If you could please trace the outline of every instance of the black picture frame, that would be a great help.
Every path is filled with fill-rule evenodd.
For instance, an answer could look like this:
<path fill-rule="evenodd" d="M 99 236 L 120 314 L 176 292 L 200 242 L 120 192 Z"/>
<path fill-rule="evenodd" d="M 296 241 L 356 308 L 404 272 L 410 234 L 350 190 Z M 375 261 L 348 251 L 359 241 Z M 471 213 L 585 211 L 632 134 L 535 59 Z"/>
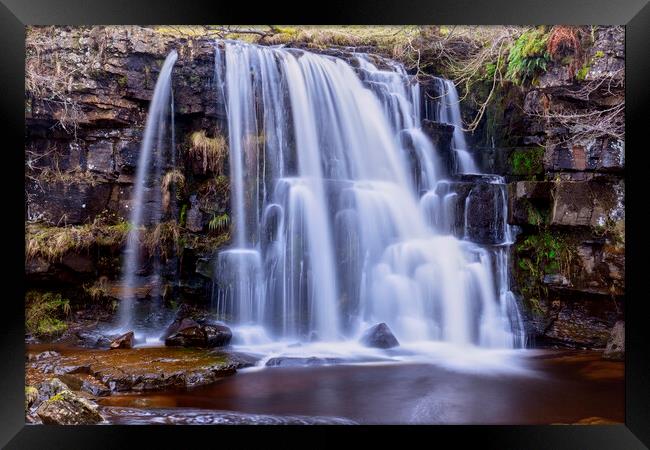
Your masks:
<path fill-rule="evenodd" d="M 7 448 L 130 448 L 136 444 L 154 448 L 186 448 L 199 437 L 220 446 L 228 436 L 249 447 L 251 427 L 117 426 L 26 426 L 24 418 L 24 268 L 24 241 L 17 237 L 24 232 L 24 218 L 15 212 L 25 207 L 22 168 L 24 129 L 24 70 L 26 25 L 141 24 L 247 24 L 251 23 L 336 24 L 588 24 L 626 25 L 626 185 L 627 247 L 626 270 L 626 408 L 625 425 L 576 426 L 430 426 L 408 427 L 300 427 L 299 432 L 320 435 L 290 441 L 307 446 L 337 441 L 339 431 L 357 435 L 364 440 L 389 433 L 407 446 L 422 442 L 437 446 L 453 442 L 454 447 L 472 441 L 481 448 L 592 449 L 605 448 L 640 449 L 650 445 L 650 338 L 647 325 L 649 300 L 642 279 L 647 266 L 643 229 L 648 220 L 644 191 L 642 154 L 648 151 L 645 136 L 650 80 L 650 3 L 646 0 L 494 0 L 481 2 L 465 0 L 423 1 L 330 1 L 308 5 L 272 2 L 253 6 L 246 2 L 211 0 L 108 0 L 104 1 L 72 0 L 0 0 L 0 99 L 3 134 L 4 199 L 16 204 L 4 205 L 5 255 L 2 337 L 2 359 L 0 389 L 0 445 Z M 256 427 L 255 434 L 266 434 L 265 440 L 269 445 L 289 441 L 284 434 L 297 429 Z"/>

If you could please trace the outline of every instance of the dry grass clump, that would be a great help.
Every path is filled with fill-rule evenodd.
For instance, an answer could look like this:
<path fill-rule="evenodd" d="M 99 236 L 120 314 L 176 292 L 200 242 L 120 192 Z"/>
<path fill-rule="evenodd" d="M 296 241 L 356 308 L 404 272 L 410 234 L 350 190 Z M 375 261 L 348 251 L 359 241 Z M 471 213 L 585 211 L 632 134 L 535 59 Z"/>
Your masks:
<path fill-rule="evenodd" d="M 152 229 L 140 233 L 140 245 L 146 250 L 149 255 L 153 255 L 159 250 L 160 256 L 167 260 L 170 255 L 170 250 L 174 249 L 177 254 L 181 252 L 181 230 L 180 225 L 174 220 L 160 223 Z"/>
<path fill-rule="evenodd" d="M 78 252 L 87 250 L 93 246 L 112 246 L 121 245 L 125 240 L 130 228 L 128 222 L 122 222 L 112 225 L 107 225 L 97 218 L 93 223 L 74 226 L 58 227 L 39 224 L 27 224 L 26 229 L 26 259 L 28 260 L 40 257 L 50 261 L 60 260 L 65 255 L 72 252 Z"/>
<path fill-rule="evenodd" d="M 558 25 L 553 27 L 550 32 L 547 43 L 547 52 L 555 59 L 563 54 L 564 52 L 569 51 L 573 53 L 579 52 L 581 49 L 581 45 L 579 37 L 580 29 L 572 26 L 562 26 Z"/>
<path fill-rule="evenodd" d="M 322 48 L 328 46 L 373 46 L 379 51 L 389 55 L 393 54 L 395 48 L 405 45 L 409 39 L 413 38 L 418 34 L 421 27 L 417 26 L 297 26 L 269 25 L 257 26 L 205 25 L 203 26 L 157 26 L 152 28 L 159 33 L 172 36 L 184 36 L 190 38 L 198 38 L 233 39 L 265 45 L 288 45 L 295 44 L 315 48 Z"/>
<path fill-rule="evenodd" d="M 299 43 L 314 48 L 320 48 L 332 46 L 351 47 L 372 46 L 378 51 L 384 53 L 388 56 L 392 56 L 397 53 L 402 46 L 419 34 L 419 26 L 374 26 L 370 27 L 360 26 L 309 26 L 289 27 L 273 26 L 274 33 L 259 39 L 260 43 L 273 45 Z"/>
<path fill-rule="evenodd" d="M 97 302 L 104 299 L 108 297 L 110 292 L 110 288 L 107 277 L 103 276 L 91 284 L 84 284 L 83 287 L 84 291 L 93 302 Z"/>
<path fill-rule="evenodd" d="M 177 169 L 173 169 L 165 174 L 162 180 L 162 184 L 161 188 L 162 194 L 162 206 L 164 210 L 167 210 L 169 207 L 172 191 L 172 187 L 175 188 L 177 197 L 180 195 L 180 190 L 182 190 L 185 184 L 185 177 L 181 171 Z"/>
<path fill-rule="evenodd" d="M 201 130 L 192 133 L 189 138 L 190 142 L 189 153 L 190 157 L 201 160 L 204 174 L 210 171 L 214 173 L 218 173 L 223 170 L 224 163 L 227 153 L 227 144 L 224 136 L 220 135 L 211 138 L 207 136 L 205 131 Z"/>
<path fill-rule="evenodd" d="M 172 185 L 176 185 L 178 187 L 182 187 L 185 182 L 185 177 L 181 171 L 177 169 L 173 169 L 165 174 L 162 181 L 162 191 L 168 191 Z"/>
<path fill-rule="evenodd" d="M 583 61 L 583 52 L 581 42 L 582 28 L 573 26 L 558 26 L 553 27 L 549 34 L 547 42 L 547 51 L 553 60 L 561 60 L 562 58 L 569 57 L 568 69 L 570 77 L 574 77 L 576 73 L 581 66 Z"/>
<path fill-rule="evenodd" d="M 51 183 L 61 183 L 66 185 L 70 185 L 78 183 L 87 183 L 93 186 L 97 183 L 91 172 L 83 170 L 79 167 L 69 171 L 62 171 L 55 168 L 45 167 L 40 172 L 36 180 Z"/>

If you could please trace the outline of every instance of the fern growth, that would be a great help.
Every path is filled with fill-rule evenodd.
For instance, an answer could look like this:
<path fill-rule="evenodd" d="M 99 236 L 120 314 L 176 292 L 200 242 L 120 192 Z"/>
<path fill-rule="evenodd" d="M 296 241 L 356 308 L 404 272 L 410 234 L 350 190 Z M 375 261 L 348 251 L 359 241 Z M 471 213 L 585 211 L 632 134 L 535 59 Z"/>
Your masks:
<path fill-rule="evenodd" d="M 213 215 L 213 217 L 209 223 L 209 227 L 210 231 L 218 232 L 223 231 L 229 227 L 230 223 L 230 218 L 227 213 L 224 213 L 220 215 Z"/>
<path fill-rule="evenodd" d="M 538 75 L 546 70 L 547 65 L 551 58 L 547 50 L 547 43 L 548 37 L 543 28 L 536 28 L 523 33 L 515 42 L 510 50 L 508 58 L 508 65 L 506 73 L 506 78 L 519 85 L 523 85 L 529 82 L 533 82 Z"/>

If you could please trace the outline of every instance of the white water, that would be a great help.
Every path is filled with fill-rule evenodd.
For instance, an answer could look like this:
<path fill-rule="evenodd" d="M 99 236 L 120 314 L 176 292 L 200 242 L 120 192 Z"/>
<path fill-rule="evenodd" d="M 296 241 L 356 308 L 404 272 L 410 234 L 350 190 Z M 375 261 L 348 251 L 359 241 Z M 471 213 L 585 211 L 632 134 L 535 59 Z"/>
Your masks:
<path fill-rule="evenodd" d="M 291 49 L 263 47 L 230 41 L 218 44 L 214 74 L 227 106 L 235 242 L 233 248 L 218 253 L 214 305 L 227 323 L 235 327 L 235 343 L 287 348 L 287 343 L 317 341 L 303 347 L 314 350 L 324 342 L 350 349 L 364 329 L 385 321 L 405 348 L 426 341 L 462 346 L 509 349 L 523 346 L 523 334 L 517 306 L 508 286 L 507 255 L 509 232 L 505 217 L 505 197 L 494 197 L 501 213 L 487 231 L 501 239 L 482 246 L 471 241 L 474 228 L 457 220 L 457 186 L 440 167 L 437 151 L 421 128 L 420 88 L 397 63 L 360 54 L 355 57 L 356 70 L 347 60 Z M 478 172 L 465 143 L 455 87 L 451 84 L 439 110 L 439 119 L 456 125 L 453 145 L 464 173 Z M 498 177 L 477 180 L 500 189 L 504 186 Z M 466 195 L 466 204 L 483 191 Z"/>
<path fill-rule="evenodd" d="M 159 225 L 163 215 L 161 186 L 162 174 L 168 157 L 175 166 L 173 96 L 172 98 L 171 73 L 178 56 L 176 51 L 171 51 L 165 60 L 155 86 L 148 114 L 138 160 L 129 220 L 130 227 L 124 256 L 121 286 L 122 291 L 118 314 L 119 320 L 117 331 L 135 330 L 139 336 L 143 330 L 137 328 L 143 324 L 137 323 L 135 308 L 135 289 L 146 285 L 151 286 L 151 302 L 156 301 L 160 294 L 160 262 L 157 255 L 153 255 L 153 269 L 148 279 L 138 274 L 145 263 L 140 238 L 143 227 Z"/>
<path fill-rule="evenodd" d="M 452 142 L 452 147 L 455 152 L 457 160 L 457 169 L 459 173 L 467 173 L 476 174 L 480 173 L 469 151 L 462 125 L 460 109 L 460 101 L 453 81 L 444 79 L 438 78 L 439 88 L 441 92 L 441 98 L 438 104 L 438 121 L 444 123 L 450 124 L 454 126 Z"/>

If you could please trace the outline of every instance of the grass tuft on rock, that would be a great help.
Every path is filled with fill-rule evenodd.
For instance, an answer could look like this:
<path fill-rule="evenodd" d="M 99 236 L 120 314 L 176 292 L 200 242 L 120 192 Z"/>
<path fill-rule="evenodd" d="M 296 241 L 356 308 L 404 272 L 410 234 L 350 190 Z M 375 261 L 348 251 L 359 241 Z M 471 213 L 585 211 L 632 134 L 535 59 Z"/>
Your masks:
<path fill-rule="evenodd" d="M 227 144 L 224 136 L 220 135 L 213 137 L 208 137 L 205 131 L 203 130 L 191 133 L 189 139 L 190 140 L 189 155 L 193 158 L 200 160 L 202 163 L 203 173 L 210 171 L 214 173 L 221 173 L 227 153 Z"/>
<path fill-rule="evenodd" d="M 101 219 L 97 219 L 92 223 L 83 225 L 59 227 L 40 224 L 27 224 L 26 229 L 26 259 L 30 260 L 39 257 L 52 261 L 59 260 L 68 253 L 85 251 L 94 246 L 114 246 L 121 245 L 127 237 L 130 227 L 127 221 L 111 225 L 105 224 Z"/>

